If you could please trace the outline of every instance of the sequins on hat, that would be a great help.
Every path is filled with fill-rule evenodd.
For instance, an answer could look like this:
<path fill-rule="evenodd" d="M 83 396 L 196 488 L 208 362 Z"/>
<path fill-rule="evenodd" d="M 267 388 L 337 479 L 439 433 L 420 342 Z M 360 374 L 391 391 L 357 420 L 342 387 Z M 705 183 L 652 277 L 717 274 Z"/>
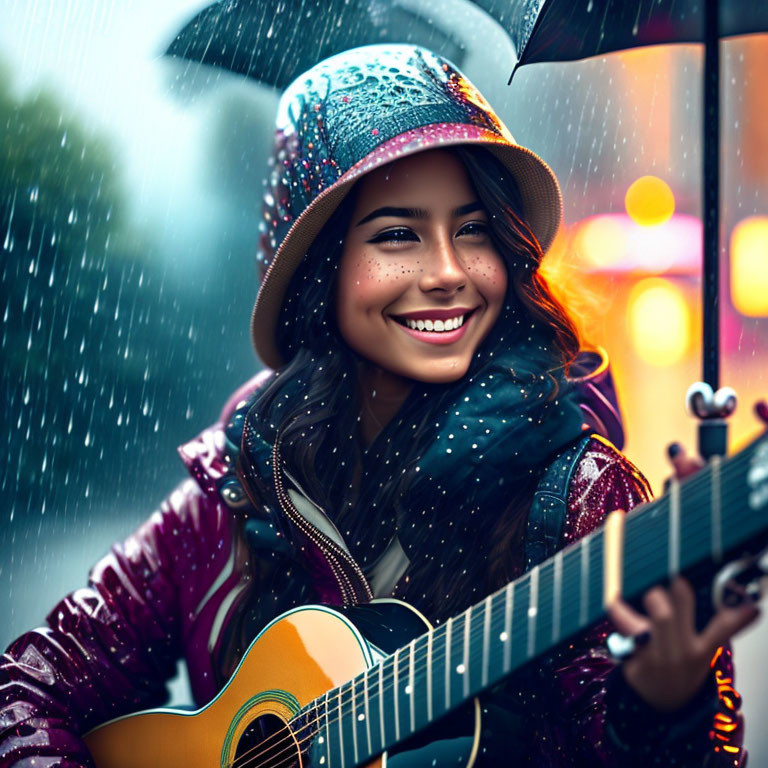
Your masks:
<path fill-rule="evenodd" d="M 262 280 L 251 319 L 252 341 L 263 363 L 275 369 L 283 365 L 274 337 L 280 310 L 290 279 L 318 233 L 356 182 L 363 175 L 384 164 L 429 148 L 471 144 L 486 146 L 509 169 L 520 190 L 526 219 L 545 252 L 554 238 L 562 216 L 562 201 L 558 182 L 549 167 L 531 151 L 516 144 L 512 136 L 477 89 L 449 61 L 417 45 L 365 45 L 328 58 L 297 78 L 286 90 L 279 104 L 274 149 L 265 188 L 258 255 Z"/>

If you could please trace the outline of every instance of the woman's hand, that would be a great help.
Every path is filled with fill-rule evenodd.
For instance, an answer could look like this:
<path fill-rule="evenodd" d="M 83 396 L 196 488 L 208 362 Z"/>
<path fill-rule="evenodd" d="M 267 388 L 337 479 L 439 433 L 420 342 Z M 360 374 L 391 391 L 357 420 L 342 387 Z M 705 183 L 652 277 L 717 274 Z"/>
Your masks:
<path fill-rule="evenodd" d="M 760 612 L 753 603 L 733 608 L 724 607 L 715 614 L 701 633 L 697 633 L 695 625 L 695 596 L 688 580 L 678 577 L 673 580 L 669 589 L 655 587 L 646 592 L 642 600 L 646 615 L 639 613 L 621 600 L 616 601 L 607 614 L 622 635 L 647 638 L 631 657 L 623 662 L 623 673 L 627 682 L 643 700 L 660 711 L 671 712 L 682 707 L 693 698 L 703 685 L 710 671 L 710 663 L 717 648 L 755 620 Z"/>
<path fill-rule="evenodd" d="M 622 601 L 617 601 L 607 612 L 621 635 L 640 637 L 639 647 L 632 657 L 623 662 L 623 673 L 628 683 L 642 699 L 659 711 L 670 712 L 683 707 L 702 687 L 709 673 L 711 661 L 717 648 L 755 620 L 760 612 L 754 604 L 719 609 L 701 633 L 696 633 L 694 592 L 688 581 L 679 577 L 673 580 L 669 589 L 655 587 L 646 592 L 642 601 L 646 615 L 641 614 Z M 667 454 L 677 479 L 682 480 L 692 476 L 706 464 L 697 455 L 689 456 L 682 445 L 676 442 L 668 445 Z"/>

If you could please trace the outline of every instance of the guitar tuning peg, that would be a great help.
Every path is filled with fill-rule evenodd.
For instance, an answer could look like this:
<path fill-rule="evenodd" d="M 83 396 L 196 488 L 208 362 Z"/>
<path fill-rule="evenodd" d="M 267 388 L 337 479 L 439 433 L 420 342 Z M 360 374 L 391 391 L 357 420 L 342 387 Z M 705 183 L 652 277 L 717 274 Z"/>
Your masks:
<path fill-rule="evenodd" d="M 700 419 L 725 419 L 735 411 L 738 401 L 737 395 L 734 389 L 730 387 L 722 387 L 714 392 L 711 386 L 704 382 L 696 382 L 689 387 L 686 396 L 686 408 L 689 414 Z"/>
<path fill-rule="evenodd" d="M 697 417 L 700 419 L 708 418 L 712 405 L 713 395 L 713 391 L 710 385 L 704 382 L 695 382 L 688 389 L 685 399 L 686 409 L 689 415 Z"/>
<path fill-rule="evenodd" d="M 764 425 L 768 426 L 768 404 L 765 400 L 761 400 L 756 403 L 754 407 L 754 411 L 758 418 L 762 421 Z"/>
<path fill-rule="evenodd" d="M 738 401 L 737 395 L 734 389 L 730 387 L 722 387 L 714 393 L 712 402 L 713 408 L 718 418 L 725 418 L 731 415 L 736 409 Z"/>

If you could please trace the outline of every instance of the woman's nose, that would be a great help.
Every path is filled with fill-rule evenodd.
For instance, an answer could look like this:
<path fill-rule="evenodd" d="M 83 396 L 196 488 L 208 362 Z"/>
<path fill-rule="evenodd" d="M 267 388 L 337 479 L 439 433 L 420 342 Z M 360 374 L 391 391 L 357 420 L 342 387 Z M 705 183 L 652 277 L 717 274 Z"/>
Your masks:
<path fill-rule="evenodd" d="M 426 257 L 426 261 L 420 282 L 421 289 L 426 292 L 438 289 L 448 292 L 460 291 L 467 283 L 467 275 L 464 267 L 457 253 L 450 235 L 445 234 L 436 238 Z"/>

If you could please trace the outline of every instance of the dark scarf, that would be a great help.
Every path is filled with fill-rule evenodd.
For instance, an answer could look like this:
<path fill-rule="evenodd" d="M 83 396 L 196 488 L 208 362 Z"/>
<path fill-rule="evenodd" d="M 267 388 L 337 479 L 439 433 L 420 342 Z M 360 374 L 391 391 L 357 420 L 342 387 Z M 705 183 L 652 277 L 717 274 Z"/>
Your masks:
<path fill-rule="evenodd" d="M 362 476 L 358 498 L 345 510 L 328 510 L 362 564 L 371 561 L 397 532 L 402 543 L 411 558 L 428 548 L 435 555 L 435 532 L 440 531 L 441 549 L 453 550 L 490 527 L 503 510 L 511 489 L 546 467 L 556 453 L 582 433 L 584 425 L 575 390 L 559 371 L 550 372 L 556 358 L 546 344 L 534 332 L 526 341 L 516 341 L 511 349 L 499 338 L 490 353 L 486 344 L 482 364 L 478 356 L 459 386 L 417 384 L 407 400 L 362 456 Z M 270 454 L 275 434 L 261 434 L 255 409 L 246 414 L 248 425 L 242 459 L 246 474 L 259 473 L 264 481 L 271 482 Z M 427 398 L 440 398 L 442 406 L 427 433 L 427 442 L 410 457 L 415 425 L 424 419 L 424 404 Z M 375 500 L 382 487 L 393 491 L 387 509 L 376 508 Z M 318 456 L 318 473 L 323 478 L 323 463 L 339 460 L 328 450 Z"/>
<path fill-rule="evenodd" d="M 415 391 L 364 454 L 362 492 L 355 509 L 358 520 L 371 506 L 379 483 L 398 483 L 403 490 L 383 527 L 385 539 L 393 526 L 397 526 L 399 539 L 411 556 L 427 547 L 433 551 L 437 531 L 444 548 L 452 549 L 487 531 L 505 508 L 511 490 L 545 468 L 557 452 L 582 434 L 584 420 L 573 389 L 560 372 L 548 372 L 553 356 L 535 337 L 508 350 L 498 346 L 495 354 L 445 397 L 445 388 L 433 384 Z M 431 442 L 406 465 L 392 460 L 393 446 L 401 446 L 413 432 L 412 424 L 418 422 L 426 398 L 442 397 L 443 401 Z"/>

